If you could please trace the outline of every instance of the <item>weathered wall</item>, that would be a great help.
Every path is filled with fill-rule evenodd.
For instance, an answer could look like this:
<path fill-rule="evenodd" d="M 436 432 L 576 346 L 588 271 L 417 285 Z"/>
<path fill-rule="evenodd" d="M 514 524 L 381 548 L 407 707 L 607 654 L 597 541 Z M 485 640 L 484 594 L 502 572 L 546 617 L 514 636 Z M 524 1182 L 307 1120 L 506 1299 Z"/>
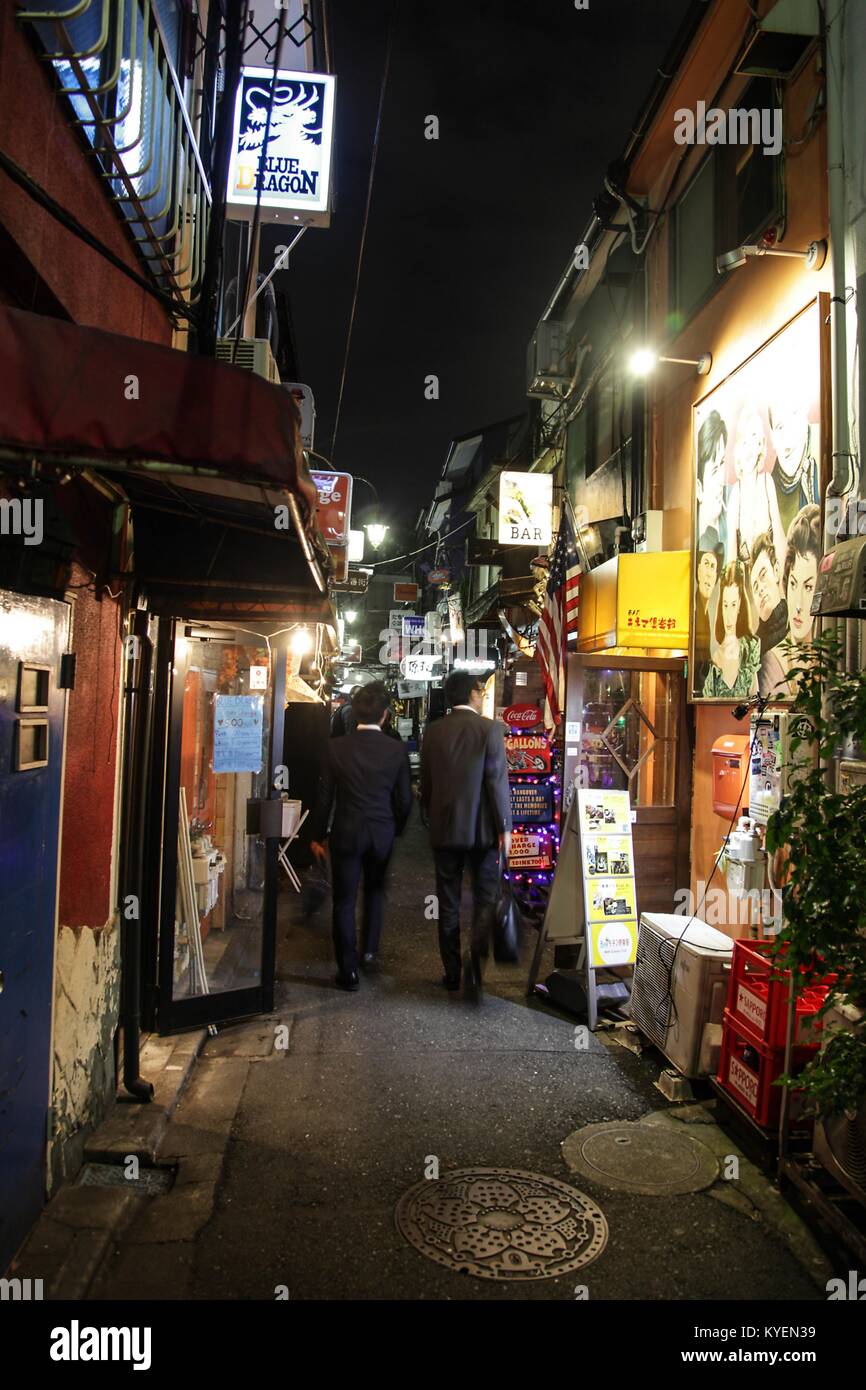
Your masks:
<path fill-rule="evenodd" d="M 120 965 L 119 932 L 116 926 L 72 928 L 61 924 L 56 944 L 54 1034 L 53 1125 L 48 1147 L 48 1186 L 50 1192 L 58 1183 L 74 1175 L 81 1163 L 84 1143 L 91 1130 L 101 1121 L 115 1093 L 115 1066 L 114 1037 L 118 1018 Z"/>
<path fill-rule="evenodd" d="M 54 1067 L 52 1097 L 53 1121 L 48 1164 L 49 1188 L 78 1169 L 85 1136 L 101 1121 L 115 1091 L 114 1041 L 118 1020 L 119 990 L 119 932 L 113 915 L 112 878 L 117 824 L 116 793 L 118 772 L 120 653 L 117 604 L 106 592 L 100 599 L 87 587 L 75 589 L 72 646 L 77 656 L 75 689 L 69 693 L 62 825 L 53 1040 Z M 85 584 L 89 575 L 79 566 L 74 566 L 72 584 Z"/>

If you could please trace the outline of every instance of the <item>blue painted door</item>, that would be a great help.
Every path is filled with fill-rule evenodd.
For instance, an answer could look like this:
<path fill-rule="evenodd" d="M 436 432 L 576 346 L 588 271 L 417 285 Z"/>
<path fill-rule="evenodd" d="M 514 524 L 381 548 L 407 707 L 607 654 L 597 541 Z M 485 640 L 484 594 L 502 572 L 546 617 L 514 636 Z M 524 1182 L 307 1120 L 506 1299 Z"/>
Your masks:
<path fill-rule="evenodd" d="M 61 656 L 67 646 L 70 608 L 63 602 L 0 591 L 0 1269 L 2 1273 L 39 1214 L 44 1198 L 44 1170 L 51 1059 L 53 977 L 64 726 L 66 695 L 58 686 Z"/>

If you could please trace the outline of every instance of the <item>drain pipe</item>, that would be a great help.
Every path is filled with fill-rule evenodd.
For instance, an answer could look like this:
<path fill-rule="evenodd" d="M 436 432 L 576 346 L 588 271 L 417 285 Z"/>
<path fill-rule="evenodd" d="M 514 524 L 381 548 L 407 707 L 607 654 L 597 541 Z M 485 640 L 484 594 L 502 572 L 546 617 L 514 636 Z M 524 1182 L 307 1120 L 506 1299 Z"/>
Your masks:
<path fill-rule="evenodd" d="M 148 693 L 152 660 L 152 650 L 147 612 L 136 609 L 133 616 L 132 633 L 124 640 L 125 652 L 123 784 L 126 799 L 121 846 L 119 906 L 121 943 L 120 1019 L 123 1030 L 123 1084 L 126 1091 L 138 1102 L 151 1102 L 154 1092 L 153 1085 L 140 1076 L 141 907 L 143 856 L 143 811 L 147 782 L 147 756 L 150 737 L 150 701 Z M 144 715 L 141 708 L 142 697 L 145 701 Z"/>

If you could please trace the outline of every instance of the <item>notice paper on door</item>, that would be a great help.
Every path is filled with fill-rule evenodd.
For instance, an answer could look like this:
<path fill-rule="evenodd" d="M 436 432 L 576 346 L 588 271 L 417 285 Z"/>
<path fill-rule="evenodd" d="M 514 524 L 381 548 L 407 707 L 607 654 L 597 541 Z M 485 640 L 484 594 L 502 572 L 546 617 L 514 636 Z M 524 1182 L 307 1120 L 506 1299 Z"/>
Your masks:
<path fill-rule="evenodd" d="M 217 695 L 214 702 L 214 744 L 213 769 L 214 773 L 261 772 L 262 763 L 263 696 L 240 696 Z"/>

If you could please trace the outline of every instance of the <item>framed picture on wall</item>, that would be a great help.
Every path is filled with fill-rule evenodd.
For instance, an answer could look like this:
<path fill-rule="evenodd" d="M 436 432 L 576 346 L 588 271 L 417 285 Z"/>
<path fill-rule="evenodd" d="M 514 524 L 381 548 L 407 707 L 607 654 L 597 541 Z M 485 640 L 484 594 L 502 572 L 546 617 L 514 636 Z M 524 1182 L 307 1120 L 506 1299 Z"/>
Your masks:
<path fill-rule="evenodd" d="M 738 702 L 760 694 L 784 702 L 794 698 L 788 671 L 796 662 L 796 646 L 811 642 L 815 623 L 809 611 L 823 550 L 821 495 L 828 469 L 828 367 L 827 296 L 821 294 L 706 396 L 693 408 L 694 512 L 689 694 L 692 701 Z"/>

